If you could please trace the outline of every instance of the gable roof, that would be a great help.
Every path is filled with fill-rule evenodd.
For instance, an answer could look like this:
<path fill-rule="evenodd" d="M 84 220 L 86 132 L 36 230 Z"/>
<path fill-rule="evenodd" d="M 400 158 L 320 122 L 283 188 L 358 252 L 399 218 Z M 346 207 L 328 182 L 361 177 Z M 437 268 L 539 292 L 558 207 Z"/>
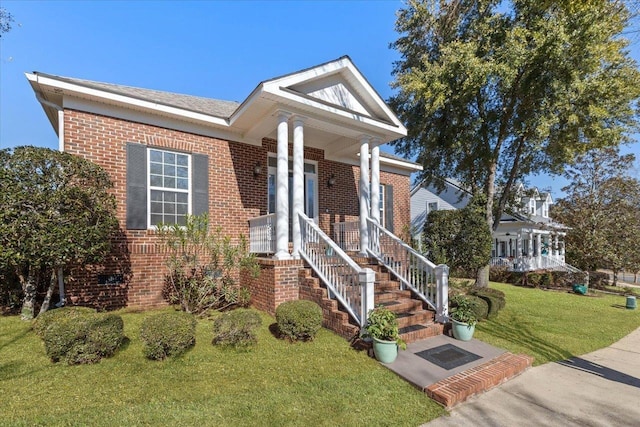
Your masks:
<path fill-rule="evenodd" d="M 174 93 L 36 72 L 25 74 L 54 128 L 58 131 L 58 109 L 64 107 L 221 138 L 259 145 L 264 137 L 275 138 L 279 112 L 304 118 L 305 146 L 323 149 L 327 159 L 345 162 L 357 162 L 361 136 L 370 136 L 370 146 L 381 145 L 406 136 L 408 131 L 347 55 L 319 65 L 260 82 L 242 103 Z M 399 168 L 406 173 L 420 170 L 422 166 L 404 159 L 382 155 L 388 168 Z"/>

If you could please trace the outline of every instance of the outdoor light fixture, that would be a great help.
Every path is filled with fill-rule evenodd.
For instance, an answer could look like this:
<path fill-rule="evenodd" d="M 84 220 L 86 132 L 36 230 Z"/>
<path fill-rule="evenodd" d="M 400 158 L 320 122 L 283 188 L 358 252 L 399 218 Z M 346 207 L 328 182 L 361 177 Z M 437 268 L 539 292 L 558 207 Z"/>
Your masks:
<path fill-rule="evenodd" d="M 254 177 L 258 177 L 262 172 L 262 166 L 260 162 L 257 162 L 254 167 L 253 171 Z"/>
<path fill-rule="evenodd" d="M 329 178 L 327 182 L 327 186 L 330 188 L 334 186 L 336 182 L 335 175 L 332 173 Z"/>

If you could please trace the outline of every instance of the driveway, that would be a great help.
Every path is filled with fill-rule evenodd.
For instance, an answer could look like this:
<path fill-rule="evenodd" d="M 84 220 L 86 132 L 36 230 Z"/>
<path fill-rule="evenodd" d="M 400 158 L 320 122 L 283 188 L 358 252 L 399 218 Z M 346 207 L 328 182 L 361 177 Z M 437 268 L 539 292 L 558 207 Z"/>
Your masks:
<path fill-rule="evenodd" d="M 444 416 L 424 425 L 428 427 L 453 426 L 633 426 L 640 426 L 640 327 L 629 335 L 608 347 L 582 356 L 557 363 L 550 363 L 532 368 L 506 383 L 468 401 L 453 409 L 450 416 Z"/>

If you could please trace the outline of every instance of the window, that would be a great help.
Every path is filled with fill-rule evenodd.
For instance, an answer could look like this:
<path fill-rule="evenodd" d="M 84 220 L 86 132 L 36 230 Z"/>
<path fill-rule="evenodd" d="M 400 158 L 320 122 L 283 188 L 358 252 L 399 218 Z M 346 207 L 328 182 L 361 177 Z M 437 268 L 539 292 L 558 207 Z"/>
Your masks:
<path fill-rule="evenodd" d="M 149 149 L 148 157 L 149 161 L 148 167 L 149 173 L 148 179 L 149 199 L 149 225 L 155 226 L 160 223 L 185 225 L 186 221 L 186 215 L 190 213 L 190 180 L 191 156 L 184 154 L 155 149 Z"/>
<path fill-rule="evenodd" d="M 437 211 L 438 209 L 438 202 L 436 201 L 434 202 L 427 202 L 427 216 L 430 212 L 434 211 Z"/>

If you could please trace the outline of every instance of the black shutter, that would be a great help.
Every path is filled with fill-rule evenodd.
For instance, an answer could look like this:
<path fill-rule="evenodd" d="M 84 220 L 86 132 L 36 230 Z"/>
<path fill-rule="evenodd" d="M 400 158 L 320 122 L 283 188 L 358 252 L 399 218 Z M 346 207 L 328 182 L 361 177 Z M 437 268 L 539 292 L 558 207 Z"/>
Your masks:
<path fill-rule="evenodd" d="M 198 215 L 209 212 L 209 199 L 208 190 L 209 186 L 208 161 L 208 156 L 201 154 L 192 154 L 192 167 L 193 165 L 192 180 L 193 186 L 192 193 L 193 197 L 192 204 L 192 215 Z"/>
<path fill-rule="evenodd" d="M 393 203 L 393 185 L 385 185 L 384 190 L 384 199 L 385 197 L 384 204 L 385 212 L 384 216 L 385 218 L 385 222 L 384 227 L 388 230 L 393 233 L 394 231 Z"/>
<path fill-rule="evenodd" d="M 126 210 L 127 214 L 126 221 L 126 225 L 127 229 L 147 229 L 147 149 L 145 145 L 134 143 L 127 143 L 127 156 L 126 181 L 127 185 L 126 204 Z"/>

